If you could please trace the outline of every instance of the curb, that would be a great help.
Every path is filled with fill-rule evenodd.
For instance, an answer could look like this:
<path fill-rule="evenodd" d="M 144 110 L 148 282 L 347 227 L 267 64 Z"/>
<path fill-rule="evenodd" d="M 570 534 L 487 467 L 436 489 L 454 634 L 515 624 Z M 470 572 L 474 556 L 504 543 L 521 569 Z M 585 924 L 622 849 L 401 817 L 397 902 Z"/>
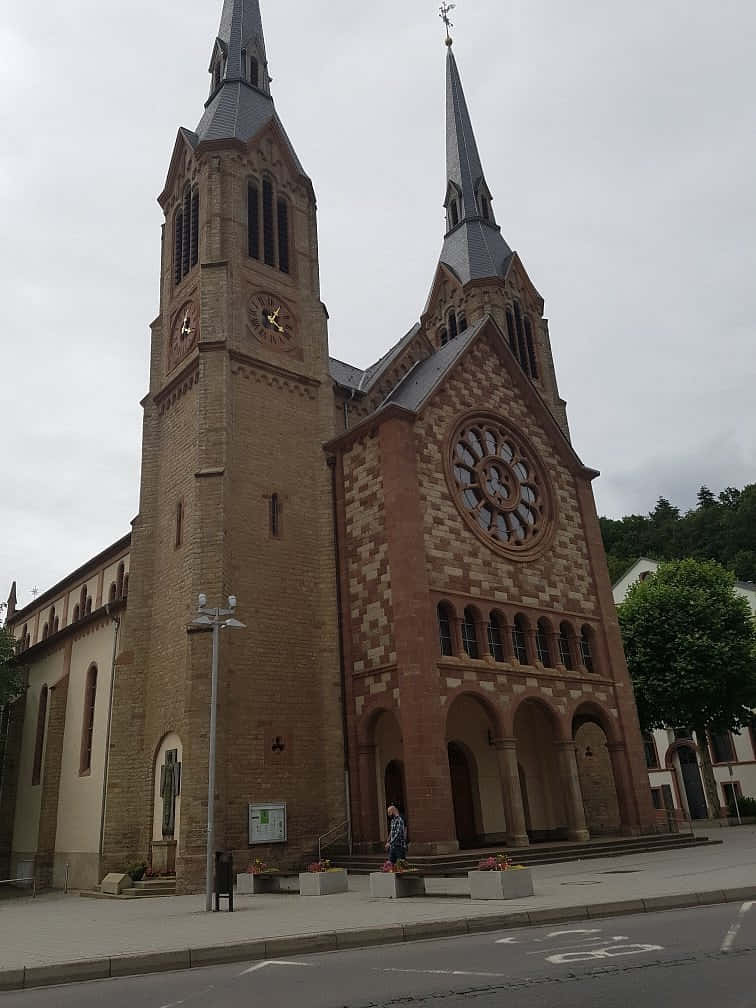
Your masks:
<path fill-rule="evenodd" d="M 46 987 L 88 981 L 191 969 L 207 966 L 272 959 L 286 956 L 338 951 L 549 924 L 723 904 L 756 899 L 756 885 L 731 889 L 566 907 L 488 915 L 481 917 L 425 922 L 267 939 L 235 944 L 122 956 L 0 971 L 0 992 Z"/>

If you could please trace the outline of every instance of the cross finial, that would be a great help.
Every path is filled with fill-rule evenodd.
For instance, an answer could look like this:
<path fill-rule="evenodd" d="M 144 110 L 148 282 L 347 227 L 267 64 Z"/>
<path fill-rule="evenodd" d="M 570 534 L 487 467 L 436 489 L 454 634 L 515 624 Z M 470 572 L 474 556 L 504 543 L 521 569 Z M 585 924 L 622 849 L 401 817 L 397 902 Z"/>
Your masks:
<path fill-rule="evenodd" d="M 440 16 L 446 27 L 446 45 L 450 47 L 454 43 L 450 33 L 451 28 L 454 27 L 453 23 L 450 18 L 450 13 L 456 8 L 456 4 L 450 4 L 444 0 L 440 9 Z"/>

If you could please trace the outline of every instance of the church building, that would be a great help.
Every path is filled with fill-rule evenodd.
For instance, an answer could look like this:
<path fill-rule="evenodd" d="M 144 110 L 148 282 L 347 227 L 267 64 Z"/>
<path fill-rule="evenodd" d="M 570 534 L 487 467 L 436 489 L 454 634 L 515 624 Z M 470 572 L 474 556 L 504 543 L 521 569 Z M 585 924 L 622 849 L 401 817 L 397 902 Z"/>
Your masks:
<path fill-rule="evenodd" d="M 159 203 L 164 211 L 159 314 L 152 327 L 149 387 L 145 396 L 140 501 L 130 533 L 20 610 L 12 589 L 7 617 L 28 668 L 28 691 L 5 713 L 7 736 L 0 807 L 0 859 L 13 874 L 33 870 L 42 884 L 93 887 L 106 872 L 146 861 L 158 872 L 175 871 L 178 891 L 197 891 L 205 880 L 212 633 L 195 619 L 200 592 L 214 608 L 236 595 L 242 627 L 220 634 L 215 837 L 242 870 L 255 857 L 292 867 L 313 856 L 319 837 L 348 835 L 357 851 L 382 850 L 387 803 L 399 804 L 407 818 L 411 855 L 451 852 L 486 844 L 511 845 L 654 831 L 655 823 L 642 742 L 590 485 L 598 473 L 584 465 L 572 446 L 564 402 L 559 395 L 543 299 L 502 233 L 494 202 L 496 170 L 485 176 L 451 41 L 447 37 L 445 234 L 439 258 L 428 249 L 429 291 L 418 291 L 419 321 L 367 370 L 329 357 L 326 310 L 320 296 L 315 192 L 274 105 L 258 0 L 226 0 L 211 53 L 209 97 L 196 129 L 179 129 Z"/>

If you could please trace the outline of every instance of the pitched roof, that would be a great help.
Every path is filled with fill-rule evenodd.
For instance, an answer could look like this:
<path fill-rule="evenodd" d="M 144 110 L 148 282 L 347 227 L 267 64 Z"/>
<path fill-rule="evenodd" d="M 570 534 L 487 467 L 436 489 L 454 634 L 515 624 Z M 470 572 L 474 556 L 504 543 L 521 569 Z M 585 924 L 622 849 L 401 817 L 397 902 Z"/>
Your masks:
<path fill-rule="evenodd" d="M 448 188 L 456 190 L 459 209 L 459 223 L 450 229 L 445 238 L 440 260 L 452 270 L 463 285 L 471 280 L 503 276 L 512 253 L 492 215 L 486 220 L 478 203 L 479 192 L 488 190 L 458 67 L 452 50 L 449 46 L 447 61 L 447 107 L 446 114 L 447 168 Z"/>
<path fill-rule="evenodd" d="M 331 376 L 337 384 L 364 393 L 369 392 L 390 365 L 409 344 L 416 335 L 420 328 L 420 324 L 416 324 L 374 364 L 363 370 L 333 358 L 329 358 L 329 368 Z"/>

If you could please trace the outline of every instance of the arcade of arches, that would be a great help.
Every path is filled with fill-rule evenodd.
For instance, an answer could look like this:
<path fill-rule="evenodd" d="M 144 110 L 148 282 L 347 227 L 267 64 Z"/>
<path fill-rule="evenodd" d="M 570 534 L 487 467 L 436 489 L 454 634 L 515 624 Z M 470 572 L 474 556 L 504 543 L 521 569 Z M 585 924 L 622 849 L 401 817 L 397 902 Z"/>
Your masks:
<path fill-rule="evenodd" d="M 460 692 L 449 702 L 445 720 L 445 741 L 438 748 L 445 755 L 445 782 L 451 799 L 457 842 L 462 849 L 502 843 L 514 846 L 559 840 L 584 841 L 593 836 L 627 833 L 633 818 L 631 791 L 625 779 L 625 746 L 616 736 L 610 718 L 600 707 L 587 703 L 562 716 L 538 697 L 526 697 L 512 712 L 473 692 Z M 412 781 L 407 779 L 405 747 L 399 712 L 382 707 L 365 718 L 359 751 L 361 802 L 359 831 L 363 849 L 372 849 L 385 842 L 387 831 L 385 809 L 390 803 L 399 807 L 405 817 L 411 846 L 412 842 L 412 806 L 407 797 L 412 794 Z"/>

